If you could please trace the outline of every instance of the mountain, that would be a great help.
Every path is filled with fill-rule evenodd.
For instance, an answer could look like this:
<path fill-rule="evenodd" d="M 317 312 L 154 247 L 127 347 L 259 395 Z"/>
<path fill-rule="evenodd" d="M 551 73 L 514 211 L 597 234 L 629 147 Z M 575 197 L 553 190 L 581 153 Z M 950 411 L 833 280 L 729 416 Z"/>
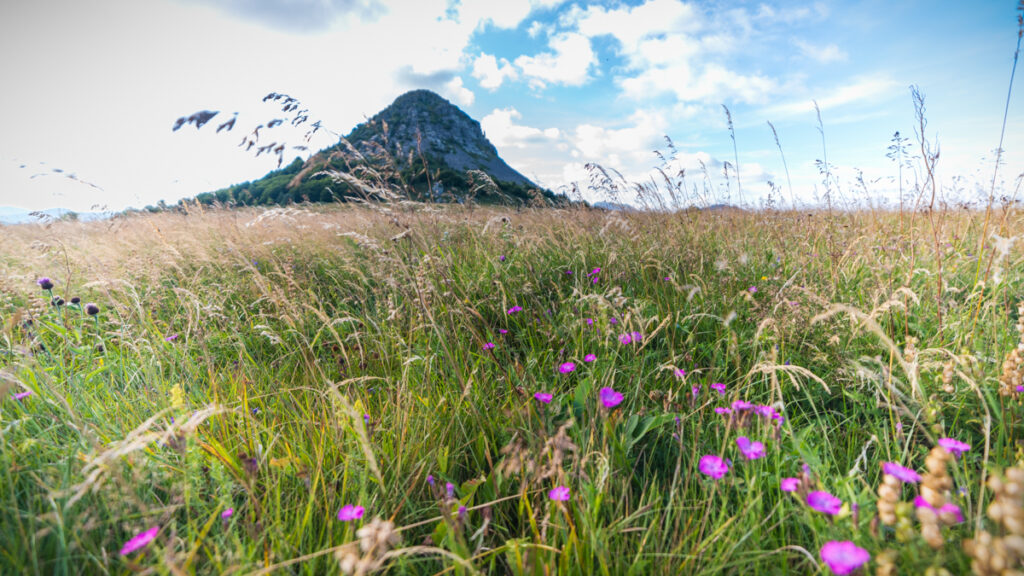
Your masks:
<path fill-rule="evenodd" d="M 549 204 L 561 199 L 542 189 L 504 162 L 482 131 L 479 123 L 456 106 L 429 90 L 415 90 L 401 95 L 389 106 L 356 128 L 336 145 L 317 152 L 305 161 L 298 158 L 285 168 L 271 172 L 261 179 L 197 196 L 197 200 L 205 203 L 272 204 L 307 201 L 342 201 L 351 197 L 371 198 L 394 197 L 418 200 L 463 202 L 471 196 L 476 202 L 526 204 L 544 198 Z"/>
<path fill-rule="evenodd" d="M 110 217 L 112 213 L 104 212 L 78 212 L 61 208 L 56 208 L 36 211 L 12 206 L 0 206 L 0 224 L 7 225 L 14 224 L 46 222 L 60 220 L 78 220 L 85 221 L 101 219 Z"/>

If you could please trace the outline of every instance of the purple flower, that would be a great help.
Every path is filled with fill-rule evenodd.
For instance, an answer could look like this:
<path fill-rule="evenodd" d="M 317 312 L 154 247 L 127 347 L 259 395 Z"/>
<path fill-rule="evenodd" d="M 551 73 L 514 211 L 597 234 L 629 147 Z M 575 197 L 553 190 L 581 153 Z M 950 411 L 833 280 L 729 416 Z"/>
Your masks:
<path fill-rule="evenodd" d="M 508 332 L 508 330 L 507 329 L 503 329 L 499 328 L 499 333 L 502 334 L 507 334 Z"/>
<path fill-rule="evenodd" d="M 565 486 L 558 486 L 549 491 L 548 496 L 550 500 L 557 501 L 568 501 L 570 497 L 570 489 Z"/>
<path fill-rule="evenodd" d="M 464 520 L 466 516 L 467 512 L 467 508 L 463 505 L 460 505 L 457 510 L 457 518 L 460 520 Z"/>
<path fill-rule="evenodd" d="M 820 512 L 831 515 L 838 515 L 843 502 L 838 498 L 827 492 L 821 491 L 814 491 L 807 494 L 807 504 L 813 509 Z"/>
<path fill-rule="evenodd" d="M 432 474 L 428 474 L 426 478 L 428 485 L 433 486 L 434 486 L 435 482 L 434 476 Z"/>
<path fill-rule="evenodd" d="M 633 331 L 635 332 L 631 332 L 632 339 L 634 343 L 638 343 L 642 342 L 643 338 L 643 335 L 639 332 Z"/>
<path fill-rule="evenodd" d="M 752 294 L 757 292 L 758 291 L 756 286 L 750 286 L 748 289 L 749 292 L 752 293 Z"/>
<path fill-rule="evenodd" d="M 744 436 L 740 436 L 736 441 L 745 458 L 749 460 L 755 460 L 764 457 L 766 453 L 763 443 L 751 440 Z"/>
<path fill-rule="evenodd" d="M 32 395 L 34 393 L 30 390 L 13 394 L 13 398 L 17 400 L 21 400 L 28 397 Z"/>
<path fill-rule="evenodd" d="M 507 315 L 512 315 L 523 310 L 523 308 L 522 307 L 517 305 L 512 307 L 507 310 Z"/>
<path fill-rule="evenodd" d="M 695 400 L 699 395 L 701 391 L 701 386 L 697 385 L 699 386 L 693 386 L 692 389 L 692 395 Z"/>
<path fill-rule="evenodd" d="M 710 388 L 716 391 L 721 395 L 724 396 L 726 392 L 726 388 L 725 383 L 717 382 L 710 385 Z"/>
<path fill-rule="evenodd" d="M 446 482 L 446 493 L 448 498 L 453 498 L 455 493 L 455 488 L 454 484 L 450 482 Z"/>
<path fill-rule="evenodd" d="M 492 342 L 488 342 L 483 345 L 483 349 L 486 350 L 492 350 L 495 348 L 495 344 Z"/>
<path fill-rule="evenodd" d="M 623 398 L 622 394 L 609 387 L 602 387 L 599 393 L 600 400 L 605 408 L 611 409 L 618 405 L 622 402 Z"/>
<path fill-rule="evenodd" d="M 222 512 L 221 517 L 224 521 L 232 517 L 234 512 L 233 508 L 227 508 Z"/>
<path fill-rule="evenodd" d="M 591 276 L 592 276 L 597 274 L 601 272 L 601 268 L 594 268 L 594 269 L 586 275 Z"/>
<path fill-rule="evenodd" d="M 565 273 L 567 275 L 572 275 L 573 273 L 573 271 L 571 270 L 566 270 Z"/>
<path fill-rule="evenodd" d="M 506 256 L 504 255 L 500 255 L 499 257 L 499 261 L 504 262 L 506 260 Z"/>
<path fill-rule="evenodd" d="M 588 317 L 588 318 L 585 319 L 585 322 L 588 326 L 592 326 L 593 324 L 593 319 Z"/>
<path fill-rule="evenodd" d="M 583 358 L 584 362 L 592 362 L 596 361 L 597 358 L 595 354 L 588 354 Z"/>
<path fill-rule="evenodd" d="M 687 373 L 685 369 L 677 369 L 673 372 L 675 376 L 680 379 L 684 379 Z"/>
<path fill-rule="evenodd" d="M 732 413 L 732 409 L 725 407 L 717 407 L 713 410 L 718 414 L 723 415 L 727 415 Z"/>
<path fill-rule="evenodd" d="M 613 317 L 610 318 L 610 323 L 614 325 L 618 323 L 618 322 L 617 318 Z"/>
<path fill-rule="evenodd" d="M 742 400 L 737 400 L 732 403 L 732 407 L 733 411 L 738 412 L 750 410 L 753 408 L 753 404 L 749 402 Z"/>
<path fill-rule="evenodd" d="M 538 401 L 543 404 L 548 404 L 553 400 L 553 395 L 549 393 L 539 392 L 534 394 L 534 398 Z"/>
<path fill-rule="evenodd" d="M 337 515 L 338 520 L 341 521 L 347 522 L 359 519 L 363 517 L 365 511 L 364 507 L 349 504 L 342 507 L 339 511 Z"/>
<path fill-rule="evenodd" d="M 565 374 L 572 372 L 576 369 L 576 365 L 571 362 L 565 362 L 567 363 L 560 364 L 558 368 L 560 373 Z"/>
<path fill-rule="evenodd" d="M 717 480 L 721 478 L 728 472 L 729 468 L 728 462 L 717 456 L 713 455 L 703 455 L 699 461 L 698 468 L 700 472 Z"/>
<path fill-rule="evenodd" d="M 946 503 L 936 511 L 939 515 L 947 517 L 952 516 L 956 523 L 960 523 L 964 522 L 964 517 L 959 506 L 951 503 Z"/>
<path fill-rule="evenodd" d="M 970 445 L 952 438 L 939 438 L 938 444 L 955 456 L 967 451 L 972 447 Z"/>
<path fill-rule="evenodd" d="M 179 338 L 179 334 L 175 333 L 168 336 L 164 338 L 165 342 L 172 342 L 178 339 Z"/>
<path fill-rule="evenodd" d="M 780 489 L 785 492 L 794 492 L 798 490 L 800 482 L 799 478 L 792 477 L 788 477 L 782 479 L 780 483 Z"/>
<path fill-rule="evenodd" d="M 120 555 L 126 556 L 138 550 L 143 548 L 153 541 L 161 528 L 158 526 L 154 526 L 148 530 L 138 534 L 126 542 L 120 551 Z"/>
<path fill-rule="evenodd" d="M 37 280 L 37 284 L 44 290 L 51 290 L 54 285 L 53 281 L 47 277 L 42 277 Z"/>
<path fill-rule="evenodd" d="M 632 342 L 632 338 L 631 337 L 628 333 L 623 333 L 625 334 L 621 334 L 618 338 L 621 344 L 626 345 L 631 343 Z"/>
<path fill-rule="evenodd" d="M 1016 392 L 1021 393 L 1019 392 L 1024 392 L 1024 385 L 1017 385 L 1015 388 Z"/>
<path fill-rule="evenodd" d="M 849 574 L 869 561 L 871 557 L 867 551 L 857 546 L 851 541 L 828 541 L 819 552 L 822 560 L 834 574 L 840 576 Z"/>
<path fill-rule="evenodd" d="M 893 462 L 885 462 L 882 466 L 884 474 L 887 474 L 894 477 L 902 482 L 911 483 L 915 483 L 921 481 L 921 476 L 915 471 Z"/>
<path fill-rule="evenodd" d="M 88 316 L 96 316 L 100 310 L 98 305 L 94 303 L 87 303 L 85 307 L 85 310 Z"/>

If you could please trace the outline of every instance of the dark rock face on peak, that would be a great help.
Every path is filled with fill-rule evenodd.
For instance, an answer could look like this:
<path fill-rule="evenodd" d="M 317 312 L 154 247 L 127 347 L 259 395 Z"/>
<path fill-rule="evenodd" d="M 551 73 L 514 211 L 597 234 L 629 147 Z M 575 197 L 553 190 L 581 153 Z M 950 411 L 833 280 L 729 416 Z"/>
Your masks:
<path fill-rule="evenodd" d="M 413 90 L 400 96 L 389 106 L 358 126 L 338 144 L 317 152 L 305 161 L 298 158 L 285 168 L 271 172 L 261 179 L 197 196 L 203 203 L 270 204 L 310 201 L 344 201 L 350 197 L 371 198 L 405 198 L 419 201 L 462 202 L 469 198 L 477 202 L 511 204 L 561 203 L 564 199 L 542 189 L 505 163 L 483 133 L 479 123 L 456 106 L 430 90 Z"/>

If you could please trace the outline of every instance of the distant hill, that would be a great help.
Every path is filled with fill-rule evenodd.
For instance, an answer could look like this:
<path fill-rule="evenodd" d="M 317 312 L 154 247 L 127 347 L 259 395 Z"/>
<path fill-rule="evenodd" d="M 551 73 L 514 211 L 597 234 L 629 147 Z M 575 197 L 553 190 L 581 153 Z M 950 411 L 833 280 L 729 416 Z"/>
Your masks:
<path fill-rule="evenodd" d="M 542 189 L 504 162 L 484 135 L 479 123 L 453 104 L 429 90 L 414 90 L 400 96 L 389 106 L 356 128 L 338 144 L 315 153 L 307 161 L 297 157 L 291 164 L 260 179 L 197 196 L 198 201 L 260 205 L 310 201 L 314 202 L 343 201 L 351 197 L 376 198 L 392 195 L 419 201 L 463 202 L 468 196 L 481 203 L 531 203 L 543 198 L 550 203 L 566 200 Z"/>
<path fill-rule="evenodd" d="M 0 206 L 0 224 L 15 224 L 39 222 L 58 220 L 80 220 L 84 221 L 100 219 L 110 217 L 111 213 L 107 212 L 77 212 L 61 208 L 50 209 L 35 211 L 17 207 L 5 206 Z"/>

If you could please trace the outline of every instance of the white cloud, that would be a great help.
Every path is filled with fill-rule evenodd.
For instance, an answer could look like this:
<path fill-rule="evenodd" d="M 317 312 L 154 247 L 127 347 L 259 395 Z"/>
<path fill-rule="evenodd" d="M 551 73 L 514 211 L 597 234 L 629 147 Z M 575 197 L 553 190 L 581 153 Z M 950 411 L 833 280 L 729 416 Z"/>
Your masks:
<path fill-rule="evenodd" d="M 821 63 L 827 63 L 843 61 L 847 60 L 848 55 L 835 44 L 831 43 L 824 46 L 815 46 L 803 40 L 798 39 L 793 42 L 803 55 Z"/>
<path fill-rule="evenodd" d="M 549 44 L 552 51 L 530 56 L 523 55 L 516 58 L 515 63 L 524 77 L 528 78 L 532 87 L 542 88 L 548 84 L 560 84 L 570 86 L 581 86 L 588 80 L 590 67 L 597 62 L 588 37 L 577 33 L 566 33 L 552 37 Z"/>
<path fill-rule="evenodd" d="M 576 127 L 572 140 L 575 150 L 574 156 L 585 161 L 592 161 L 605 164 L 617 169 L 634 169 L 645 161 L 650 162 L 655 158 L 653 151 L 659 147 L 668 129 L 668 123 L 662 113 L 646 110 L 638 110 L 629 119 L 627 126 L 620 128 L 610 128 L 589 124 L 581 124 Z"/>
<path fill-rule="evenodd" d="M 649 99 L 664 94 L 671 94 L 683 102 L 709 102 L 714 103 L 730 100 L 752 103 L 763 102 L 778 86 L 773 79 L 760 75 L 745 75 L 734 72 L 718 64 L 708 64 L 695 71 L 689 62 L 683 61 L 671 66 L 653 67 L 634 76 L 620 79 L 619 82 L 626 96 L 639 100 Z"/>
<path fill-rule="evenodd" d="M 703 26 L 703 17 L 692 5 L 673 0 L 650 0 L 642 5 L 608 10 L 602 7 L 594 6 L 576 14 L 576 24 L 580 32 L 588 37 L 611 35 L 620 42 L 627 58 L 637 54 L 643 41 L 661 37 L 667 34 L 678 35 L 688 35 L 699 31 Z M 633 62 L 633 65 L 642 65 L 642 62 Z"/>
<path fill-rule="evenodd" d="M 834 109 L 853 104 L 861 104 L 874 102 L 898 95 L 903 88 L 901 84 L 887 77 L 881 76 L 861 77 L 850 84 L 837 87 L 823 97 L 815 98 L 821 110 Z M 773 118 L 814 112 L 814 103 L 811 97 L 804 100 L 790 102 L 768 107 L 761 112 L 762 116 Z"/>
<path fill-rule="evenodd" d="M 493 91 L 500 87 L 505 79 L 515 79 L 518 75 L 514 67 L 507 60 L 503 58 L 499 61 L 494 55 L 482 53 L 473 62 L 472 76 L 479 80 L 482 87 L 488 90 Z"/>
<path fill-rule="evenodd" d="M 557 128 L 540 129 L 515 123 L 522 115 L 513 107 L 501 109 L 495 109 L 481 120 L 481 126 L 487 137 L 496 147 L 507 147 L 524 148 L 531 144 L 537 144 L 550 145 L 550 142 L 559 138 L 561 134 Z"/>
<path fill-rule="evenodd" d="M 461 106 L 468 106 L 473 104 L 475 100 L 475 96 L 473 92 L 463 86 L 463 82 L 461 77 L 457 76 L 444 85 L 444 95 L 452 99 Z"/>

